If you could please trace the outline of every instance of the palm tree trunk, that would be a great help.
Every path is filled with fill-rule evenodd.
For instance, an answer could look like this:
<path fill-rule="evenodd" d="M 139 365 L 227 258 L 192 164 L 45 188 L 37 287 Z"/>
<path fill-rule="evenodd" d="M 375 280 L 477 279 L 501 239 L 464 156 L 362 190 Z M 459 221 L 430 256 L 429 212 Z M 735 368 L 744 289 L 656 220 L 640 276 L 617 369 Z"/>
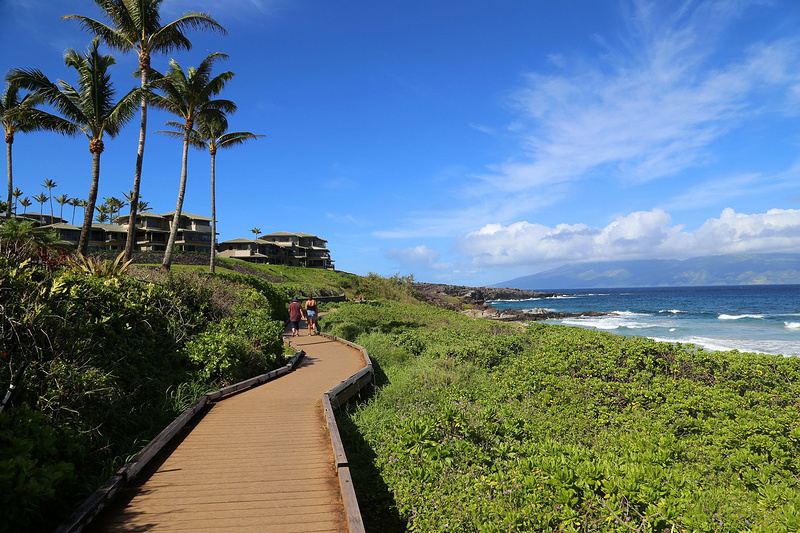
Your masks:
<path fill-rule="evenodd" d="M 216 237 L 216 220 L 215 197 L 215 153 L 211 153 L 211 220 L 211 242 L 210 265 L 210 273 L 215 274 L 215 259 Z"/>
<path fill-rule="evenodd" d="M 6 139 L 7 149 L 7 165 L 8 187 L 8 205 L 6 214 L 6 218 L 10 218 L 12 213 L 11 202 L 13 190 L 12 158 L 12 148 L 13 140 Z"/>
<path fill-rule="evenodd" d="M 84 219 L 81 231 L 78 249 L 78 253 L 83 256 L 88 255 L 88 248 L 92 226 L 92 215 L 94 211 L 99 185 L 100 163 L 101 151 L 92 151 L 92 181 L 86 206 L 84 209 Z"/>
<path fill-rule="evenodd" d="M 167 244 L 164 257 L 162 264 L 162 270 L 169 272 L 171 267 L 173 251 L 180 219 L 185 192 L 187 177 L 188 149 L 189 147 L 189 133 L 190 129 L 186 128 L 184 133 L 183 148 L 181 177 L 177 202 L 173 220 L 171 225 L 169 238 Z"/>
<path fill-rule="evenodd" d="M 133 195 L 130 201 L 130 214 L 126 242 L 124 259 L 127 261 L 132 258 L 133 249 L 135 241 L 136 227 L 136 220 L 138 212 L 138 203 L 145 145 L 147 118 L 147 102 L 143 95 L 141 102 L 141 122 L 136 164 L 133 191 Z M 141 82 L 143 89 L 147 83 L 147 69 L 142 69 L 141 76 Z"/>

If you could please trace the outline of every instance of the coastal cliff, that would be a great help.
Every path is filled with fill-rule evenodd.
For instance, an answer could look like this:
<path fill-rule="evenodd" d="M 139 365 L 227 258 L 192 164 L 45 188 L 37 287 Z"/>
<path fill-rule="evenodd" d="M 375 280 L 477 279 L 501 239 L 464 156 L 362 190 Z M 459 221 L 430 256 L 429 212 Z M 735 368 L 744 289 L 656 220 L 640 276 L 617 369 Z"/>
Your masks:
<path fill-rule="evenodd" d="M 571 313 L 552 312 L 544 308 L 525 309 L 508 309 L 500 310 L 486 303 L 487 301 L 506 300 L 524 300 L 554 297 L 557 293 L 510 288 L 457 286 L 441 284 L 421 283 L 414 283 L 413 287 L 423 301 L 431 305 L 446 309 L 460 311 L 472 317 L 506 321 L 536 321 L 554 318 L 563 318 L 581 316 L 599 316 L 603 314 L 595 312 Z"/>

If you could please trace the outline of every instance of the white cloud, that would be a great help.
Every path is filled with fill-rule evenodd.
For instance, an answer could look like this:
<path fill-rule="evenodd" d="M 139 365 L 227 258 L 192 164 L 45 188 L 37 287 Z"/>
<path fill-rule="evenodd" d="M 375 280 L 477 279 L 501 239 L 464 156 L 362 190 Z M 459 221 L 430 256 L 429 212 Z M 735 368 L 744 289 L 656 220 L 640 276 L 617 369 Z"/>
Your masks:
<path fill-rule="evenodd" d="M 630 33 L 614 42 L 598 36 L 596 56 L 579 57 L 560 52 L 549 55 L 551 70 L 527 74 L 525 87 L 515 93 L 512 104 L 517 115 L 507 132 L 520 143 L 516 155 L 488 166 L 490 172 L 464 179 L 456 189 L 460 201 L 448 209 L 411 211 L 401 223 L 373 234 L 382 238 L 441 237 L 461 235 L 492 222 L 510 223 L 557 204 L 574 211 L 587 201 L 579 181 L 601 181 L 609 192 L 621 184 L 620 197 L 634 186 L 659 178 L 676 179 L 675 198 L 656 198 L 644 205 L 637 199 L 636 208 L 660 208 L 668 212 L 713 206 L 716 210 L 739 199 L 781 192 L 796 185 L 798 169 L 771 175 L 759 169 L 742 169 L 732 176 L 729 169 L 714 170 L 728 160 L 720 141 L 744 122 L 789 105 L 792 99 L 800 103 L 800 48 L 798 39 L 759 42 L 723 39 L 733 20 L 747 16 L 754 2 L 738 0 L 706 2 L 665 3 L 631 0 L 632 13 L 625 13 Z M 490 128 L 471 125 L 489 133 Z"/>
<path fill-rule="evenodd" d="M 681 225 L 672 225 L 670 215 L 662 210 L 635 212 L 618 218 L 603 228 L 592 228 L 583 224 L 548 226 L 519 222 L 506 226 L 493 223 L 460 238 L 457 244 L 459 251 L 472 258 L 473 264 L 480 266 L 553 266 L 565 262 L 596 261 L 651 258 L 685 258 L 693 256 L 751 252 L 800 252 L 800 210 L 772 209 L 763 214 L 740 214 L 727 207 L 718 218 L 709 219 L 697 230 L 688 233 Z"/>
<path fill-rule="evenodd" d="M 555 74 L 532 73 L 527 76 L 527 87 L 518 92 L 513 102 L 521 115 L 512 128 L 520 134 L 526 154 L 489 167 L 492 173 L 481 177 L 494 186 L 511 192 L 604 175 L 637 184 L 709 163 L 711 144 L 753 114 L 763 111 L 762 96 L 779 93 L 788 98 L 800 80 L 796 40 L 754 44 L 745 50 L 733 50 L 735 59 L 720 64 L 718 37 L 730 19 L 741 15 L 747 3 L 722 1 L 702 4 L 693 10 L 663 13 L 655 3 L 635 2 L 632 27 L 635 33 L 617 49 L 609 48 L 599 63 L 589 64 L 577 58 L 569 62 L 562 57 L 555 65 L 565 65 Z"/>
<path fill-rule="evenodd" d="M 438 261 L 440 256 L 439 252 L 424 245 L 402 249 L 393 248 L 386 251 L 386 256 L 404 265 L 432 266 Z"/>

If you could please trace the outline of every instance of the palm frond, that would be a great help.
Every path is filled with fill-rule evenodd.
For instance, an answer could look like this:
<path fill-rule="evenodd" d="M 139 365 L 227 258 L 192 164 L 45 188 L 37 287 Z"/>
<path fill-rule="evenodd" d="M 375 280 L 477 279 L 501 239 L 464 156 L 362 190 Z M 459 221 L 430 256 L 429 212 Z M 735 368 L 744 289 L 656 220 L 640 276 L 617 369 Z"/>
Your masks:
<path fill-rule="evenodd" d="M 230 132 L 222 135 L 217 139 L 217 146 L 220 148 L 227 148 L 244 144 L 251 140 L 255 140 L 266 136 L 262 134 L 255 134 L 248 132 Z"/>
<path fill-rule="evenodd" d="M 89 33 L 100 37 L 106 44 L 109 48 L 125 52 L 129 51 L 134 48 L 134 41 L 128 38 L 124 33 L 101 22 L 91 18 L 79 15 L 63 15 L 62 20 L 77 20 L 80 27 Z"/>
<path fill-rule="evenodd" d="M 191 43 L 185 36 L 183 32 L 187 30 L 208 30 L 217 32 L 223 35 L 227 35 L 227 31 L 217 22 L 207 14 L 198 12 L 184 14 L 181 18 L 163 26 L 153 33 L 150 40 L 152 51 L 162 53 L 168 53 L 173 51 L 186 50 L 191 49 Z"/>

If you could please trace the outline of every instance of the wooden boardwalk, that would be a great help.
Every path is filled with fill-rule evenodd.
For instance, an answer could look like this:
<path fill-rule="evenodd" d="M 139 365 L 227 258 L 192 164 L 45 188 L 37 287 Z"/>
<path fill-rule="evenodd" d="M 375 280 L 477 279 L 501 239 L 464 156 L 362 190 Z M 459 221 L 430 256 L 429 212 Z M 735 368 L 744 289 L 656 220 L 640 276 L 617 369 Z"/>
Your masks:
<path fill-rule="evenodd" d="M 96 519 L 86 532 L 154 532 L 158 531 L 225 532 L 348 532 L 333 454 L 322 407 L 322 395 L 366 365 L 360 351 L 320 336 L 302 336 L 291 339 L 307 353 L 304 360 L 294 372 L 216 403 L 152 475 L 139 485 L 121 491 L 115 504 Z"/>

